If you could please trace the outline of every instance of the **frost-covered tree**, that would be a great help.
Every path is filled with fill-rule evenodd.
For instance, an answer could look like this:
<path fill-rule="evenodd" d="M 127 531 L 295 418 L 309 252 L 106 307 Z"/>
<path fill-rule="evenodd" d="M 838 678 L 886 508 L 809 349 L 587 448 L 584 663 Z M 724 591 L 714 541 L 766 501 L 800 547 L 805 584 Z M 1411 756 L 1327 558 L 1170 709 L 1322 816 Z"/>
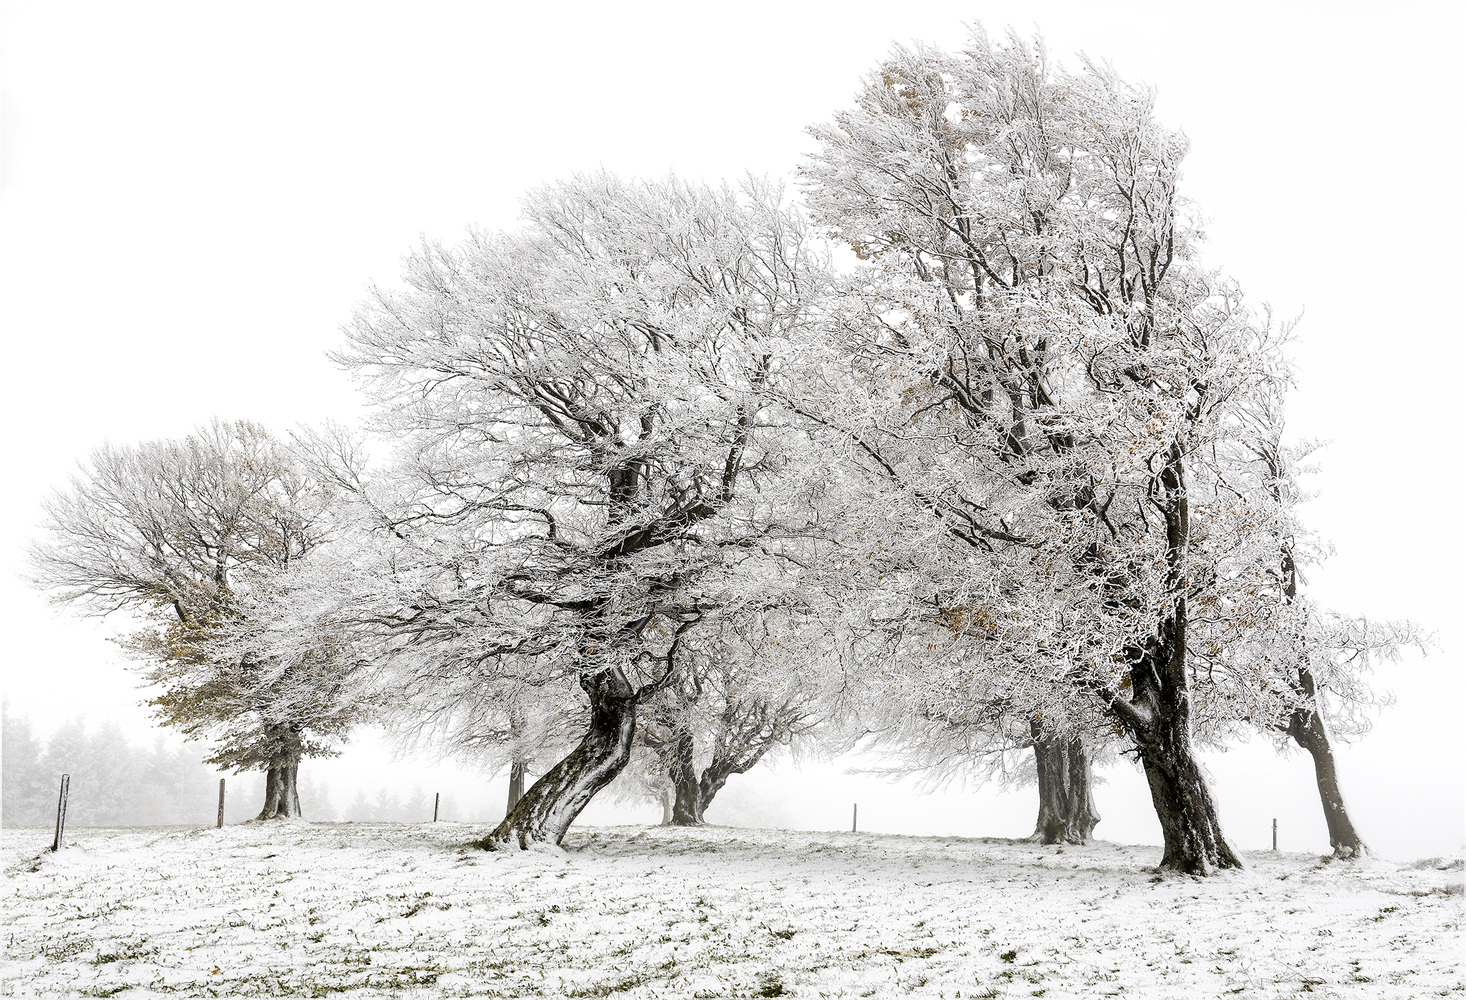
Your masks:
<path fill-rule="evenodd" d="M 141 680 L 159 690 L 150 700 L 158 720 L 214 747 L 206 762 L 238 770 L 259 769 L 267 772 L 266 799 L 259 818 L 300 816 L 296 777 L 301 758 L 325 754 L 362 717 L 363 705 L 345 682 L 347 669 L 326 647 L 286 661 L 232 643 L 255 622 L 240 604 L 309 557 L 328 539 L 331 495 L 291 451 L 256 424 L 216 422 L 183 439 L 98 448 L 69 487 L 46 500 L 45 539 L 31 549 L 39 586 L 51 591 L 55 600 L 93 616 L 126 611 L 139 626 L 123 642 L 140 663 Z"/>
<path fill-rule="evenodd" d="M 341 361 L 360 379 L 378 409 L 380 429 L 402 444 L 401 461 L 363 493 L 378 512 L 391 569 L 362 617 L 381 629 L 393 694 L 456 733 L 511 739 L 521 709 L 566 697 L 568 679 L 590 702 L 577 745 L 526 790 L 486 845 L 558 842 L 583 806 L 624 768 L 631 752 L 638 705 L 672 682 L 684 633 L 782 585 L 781 539 L 807 519 L 788 456 L 803 439 L 774 416 L 769 389 L 792 339 L 800 336 L 827 281 L 800 219 L 771 187 L 752 181 L 736 192 L 679 182 L 629 183 L 598 175 L 544 188 L 527 201 L 523 229 L 511 234 L 476 233 L 457 247 L 427 245 L 409 259 L 401 291 L 377 290 L 352 322 Z"/>
<path fill-rule="evenodd" d="M 917 773 L 931 786 L 999 781 L 1008 786 L 1038 786 L 1039 808 L 1032 840 L 1047 843 L 1086 843 L 1100 817 L 1093 796 L 1092 763 L 1113 757 L 1114 725 L 1097 706 L 1078 700 L 1068 682 L 1054 683 L 1054 669 L 1042 649 L 1015 650 L 999 641 L 995 625 L 974 619 L 970 609 L 942 607 L 940 600 L 901 600 L 889 589 L 882 590 L 862 581 L 856 590 L 877 590 L 875 613 L 845 625 L 852 638 L 850 654 L 860 667 L 851 680 L 858 694 L 852 724 L 857 741 L 884 757 L 874 772 L 895 776 Z M 894 576 L 884 553 L 874 561 L 885 582 Z M 926 579 L 904 583 L 917 591 L 931 584 L 930 573 L 918 571 Z M 898 541 L 890 532 L 880 537 L 889 543 Z M 947 588 L 947 598 L 958 592 L 958 584 Z"/>
<path fill-rule="evenodd" d="M 28 717 L 12 715 L 8 700 L 0 700 L 0 784 L 0 824 L 7 826 L 32 825 L 43 822 L 51 777 L 41 767 L 42 743 L 34 736 Z"/>
<path fill-rule="evenodd" d="M 1214 583 L 1215 556 L 1195 546 L 1219 511 L 1247 501 L 1235 497 L 1244 412 L 1287 379 L 1279 332 L 1247 310 L 1236 287 L 1196 266 L 1197 231 L 1188 221 L 1177 185 L 1185 139 L 1154 120 L 1152 95 L 1091 62 L 1074 74 L 1052 66 L 1043 50 L 1015 37 L 995 46 L 979 31 L 963 53 L 900 49 L 868 79 L 855 108 L 812 130 L 822 145 L 806 171 L 815 216 L 866 261 L 848 295 L 844 344 L 851 374 L 869 391 L 842 406 L 809 398 L 803 409 L 843 435 L 869 475 L 893 488 L 935 531 L 894 524 L 888 537 L 909 565 L 903 613 L 957 622 L 961 641 L 907 654 L 923 664 L 925 698 L 987 698 L 1008 719 L 1041 720 L 1040 740 L 1067 740 L 1064 725 L 1099 709 L 1123 732 L 1144 768 L 1164 835 L 1163 866 L 1201 874 L 1241 863 L 1226 841 L 1193 746 L 1192 607 Z"/>
<path fill-rule="evenodd" d="M 640 740 L 652 752 L 647 761 L 657 776 L 642 783 L 648 791 L 667 792 L 667 823 L 674 825 L 700 825 L 705 812 L 730 777 L 750 771 L 771 752 L 810 739 L 820 722 L 823 708 L 817 665 L 807 637 L 820 632 L 816 624 L 795 615 L 766 611 L 741 615 L 703 633 L 690 633 L 674 680 L 647 705 Z"/>
<path fill-rule="evenodd" d="M 1301 747 L 1311 757 L 1332 851 L 1342 860 L 1368 853 L 1344 803 L 1330 736 L 1365 733 L 1370 725 L 1369 712 L 1385 702 L 1368 683 L 1373 664 L 1397 661 L 1404 646 L 1427 647 L 1429 640 L 1409 621 L 1375 621 L 1322 608 L 1300 591 L 1303 568 L 1328 554 L 1298 518 L 1297 506 L 1306 498 L 1299 484 L 1299 462 L 1314 449 L 1311 445 L 1288 447 L 1283 442 L 1282 395 L 1261 401 L 1241 450 L 1253 459 L 1252 475 L 1262 486 L 1248 491 L 1250 506 L 1234 512 L 1251 522 L 1222 530 L 1225 537 L 1250 539 L 1250 546 L 1234 547 L 1219 563 L 1219 579 L 1200 608 L 1200 627 L 1190 646 L 1203 669 L 1197 671 L 1200 707 L 1222 739 L 1238 728 L 1258 730 Z"/>

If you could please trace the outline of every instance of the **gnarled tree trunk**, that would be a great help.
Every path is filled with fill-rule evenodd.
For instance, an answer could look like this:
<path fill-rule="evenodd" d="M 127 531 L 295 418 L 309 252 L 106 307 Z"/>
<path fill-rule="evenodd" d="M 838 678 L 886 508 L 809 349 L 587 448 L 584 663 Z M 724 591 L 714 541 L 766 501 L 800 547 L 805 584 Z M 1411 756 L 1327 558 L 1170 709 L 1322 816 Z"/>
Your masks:
<path fill-rule="evenodd" d="M 1164 619 L 1158 637 L 1131 662 L 1132 699 L 1115 706 L 1133 741 L 1144 768 L 1156 813 L 1162 828 L 1164 849 L 1161 867 L 1196 875 L 1208 875 L 1220 869 L 1244 867 L 1242 862 L 1223 836 L 1218 814 L 1191 740 L 1191 693 L 1185 654 L 1186 598 L 1178 597 L 1172 613 Z"/>
<path fill-rule="evenodd" d="M 267 771 L 264 806 L 257 819 L 261 820 L 276 819 L 294 819 L 302 817 L 297 784 L 299 756 L 271 767 Z"/>
<path fill-rule="evenodd" d="M 1043 844 L 1085 844 L 1099 820 L 1092 793 L 1092 771 L 1089 753 L 1079 739 L 1063 739 L 1044 734 L 1039 719 L 1031 723 L 1038 780 L 1039 810 L 1035 830 L 1030 839 Z"/>
<path fill-rule="evenodd" d="M 772 739 L 746 749 L 742 755 L 723 756 L 716 753 L 709 765 L 704 771 L 699 782 L 700 808 L 704 814 L 717 794 L 725 785 L 729 777 L 735 774 L 743 774 L 752 769 L 776 743 Z"/>
<path fill-rule="evenodd" d="M 570 825 L 592 798 L 621 772 L 629 761 L 635 732 L 636 692 L 619 666 L 614 664 L 581 674 L 580 683 L 591 699 L 591 712 L 587 732 L 577 747 L 531 786 L 495 830 L 478 843 L 485 848 L 517 847 L 525 850 L 540 843 L 560 844 Z"/>
<path fill-rule="evenodd" d="M 1162 827 L 1164 848 L 1161 867 L 1195 875 L 1209 875 L 1220 869 L 1244 867 L 1240 858 L 1226 841 L 1203 771 L 1192 747 L 1191 688 L 1187 649 L 1188 604 L 1186 595 L 1189 540 L 1189 503 L 1185 473 L 1185 453 L 1179 441 L 1173 442 L 1159 479 L 1165 498 L 1160 505 L 1166 526 L 1167 587 L 1171 603 L 1159 621 L 1156 635 L 1141 646 L 1128 650 L 1130 700 L 1112 696 L 1109 706 L 1133 740 L 1146 775 L 1157 817 Z"/>
<path fill-rule="evenodd" d="M 1368 853 L 1367 847 L 1356 830 L 1346 808 L 1339 785 L 1334 757 L 1322 716 L 1313 708 L 1298 707 L 1293 711 L 1288 724 L 1288 733 L 1313 759 L 1318 790 L 1327 826 L 1331 849 L 1336 857 L 1343 859 L 1356 858 Z M 1311 694 L 1313 686 L 1311 674 L 1305 670 L 1307 686 Z"/>
<path fill-rule="evenodd" d="M 257 819 L 298 819 L 302 816 L 297 787 L 298 768 L 303 753 L 299 732 L 288 726 L 277 726 L 271 730 L 270 735 L 275 748 L 275 756 L 267 770 L 264 805 Z"/>
<path fill-rule="evenodd" d="M 716 762 L 704 770 L 698 785 L 701 808 L 704 813 L 733 772 L 725 767 L 718 767 Z"/>

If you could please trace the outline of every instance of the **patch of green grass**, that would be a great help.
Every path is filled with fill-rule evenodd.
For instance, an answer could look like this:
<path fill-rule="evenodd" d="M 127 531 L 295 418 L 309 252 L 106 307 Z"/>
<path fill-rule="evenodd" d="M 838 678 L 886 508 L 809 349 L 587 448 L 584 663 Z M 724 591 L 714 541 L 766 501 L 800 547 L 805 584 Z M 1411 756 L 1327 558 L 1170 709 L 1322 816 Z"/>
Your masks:
<path fill-rule="evenodd" d="M 53 943 L 48 943 L 42 946 L 39 953 L 41 957 L 55 961 L 63 961 L 71 959 L 89 950 L 95 945 L 91 937 L 83 935 L 73 937 L 67 937 Z"/>
<path fill-rule="evenodd" d="M 97 910 L 89 913 L 80 912 L 68 919 L 83 920 L 99 919 L 110 915 L 115 912 L 125 910 L 133 910 L 132 906 L 121 902 L 113 901 L 100 906 Z"/>
<path fill-rule="evenodd" d="M 426 909 L 448 910 L 452 904 L 436 900 L 431 900 L 432 893 L 428 892 L 420 895 L 416 901 L 401 915 L 405 918 L 409 918 Z"/>
<path fill-rule="evenodd" d="M 128 942 L 122 945 L 118 951 L 104 953 L 100 952 L 91 960 L 93 965 L 103 965 L 126 961 L 133 961 L 158 955 L 159 950 L 158 946 L 148 947 L 143 946 L 148 939 L 146 937 L 133 942 Z"/>
<path fill-rule="evenodd" d="M 778 997 L 787 995 L 781 978 L 777 973 L 769 972 L 760 977 L 758 990 L 753 994 L 758 997 Z"/>
<path fill-rule="evenodd" d="M 615 993 L 628 991 L 646 983 L 650 977 L 642 974 L 634 974 L 618 982 L 599 984 L 566 991 L 564 995 L 568 997 L 580 998 L 587 997 L 607 997 Z"/>

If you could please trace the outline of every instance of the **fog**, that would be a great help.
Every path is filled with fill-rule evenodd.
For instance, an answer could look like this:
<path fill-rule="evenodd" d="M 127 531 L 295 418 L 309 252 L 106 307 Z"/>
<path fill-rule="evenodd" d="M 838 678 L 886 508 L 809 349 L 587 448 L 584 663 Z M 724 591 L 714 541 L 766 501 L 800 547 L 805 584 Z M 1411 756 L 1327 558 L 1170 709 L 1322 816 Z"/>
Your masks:
<path fill-rule="evenodd" d="M 1455 189 L 1462 147 L 1461 14 L 1448 5 L 752 4 L 698 11 L 667 5 L 556 6 L 543 12 L 437 5 L 398 15 L 385 8 L 254 5 L 244 14 L 188 6 L 14 5 L 5 12 L 3 146 L 0 150 L 0 323 L 7 340 L 3 599 L 5 699 L 43 738 L 77 717 L 150 747 L 157 737 L 121 653 L 109 639 L 127 623 L 76 619 L 27 585 L 23 547 L 40 522 L 40 502 L 95 445 L 183 434 L 213 416 L 256 419 L 275 427 L 360 417 L 355 391 L 326 357 L 369 281 L 393 282 L 403 254 L 422 237 L 454 241 L 468 225 L 508 225 L 526 188 L 577 170 L 735 179 L 746 170 L 788 175 L 812 144 L 801 129 L 850 103 L 860 77 L 899 39 L 961 45 L 964 21 L 980 13 L 989 30 L 1040 28 L 1060 62 L 1080 48 L 1159 88 L 1161 117 L 1191 137 L 1183 189 L 1209 213 L 1210 257 L 1280 317 L 1300 316 L 1290 426 L 1295 439 L 1327 438 L 1305 515 L 1338 552 L 1308 577 L 1309 594 L 1343 611 L 1414 619 L 1436 634 L 1436 647 L 1375 677 L 1396 699 L 1367 735 L 1338 753 L 1343 787 L 1365 839 L 1382 855 L 1401 859 L 1459 851 L 1463 835 L 1459 470 L 1461 203 Z M 1021 837 L 1033 829 L 1033 789 L 926 787 L 850 771 L 871 761 L 780 761 L 733 780 L 707 816 L 714 823 L 845 829 L 858 801 L 861 829 L 891 833 Z M 1241 848 L 1267 847 L 1277 817 L 1282 848 L 1327 852 L 1309 759 L 1261 740 L 1207 756 L 1225 829 Z M 358 796 L 444 794 L 458 819 L 487 822 L 501 814 L 506 779 L 419 754 L 399 759 L 386 735 L 364 732 L 336 759 L 306 762 L 301 772 L 341 816 Z M 1121 762 L 1097 791 L 1101 839 L 1160 843 L 1140 772 Z M 660 807 L 596 800 L 580 822 L 657 822 Z M 230 777 L 233 810 L 259 797 L 258 776 Z"/>

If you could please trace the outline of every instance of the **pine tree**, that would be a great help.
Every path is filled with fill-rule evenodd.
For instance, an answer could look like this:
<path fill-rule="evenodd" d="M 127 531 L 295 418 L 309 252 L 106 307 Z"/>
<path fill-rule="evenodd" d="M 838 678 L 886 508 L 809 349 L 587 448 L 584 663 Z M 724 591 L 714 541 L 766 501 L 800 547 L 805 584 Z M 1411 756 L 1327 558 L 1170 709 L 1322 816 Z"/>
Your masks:
<path fill-rule="evenodd" d="M 0 767 L 0 825 L 8 827 L 39 825 L 46 821 L 47 782 L 42 764 L 42 745 L 33 733 L 28 717 L 11 715 L 8 702 L 0 703 Z"/>

